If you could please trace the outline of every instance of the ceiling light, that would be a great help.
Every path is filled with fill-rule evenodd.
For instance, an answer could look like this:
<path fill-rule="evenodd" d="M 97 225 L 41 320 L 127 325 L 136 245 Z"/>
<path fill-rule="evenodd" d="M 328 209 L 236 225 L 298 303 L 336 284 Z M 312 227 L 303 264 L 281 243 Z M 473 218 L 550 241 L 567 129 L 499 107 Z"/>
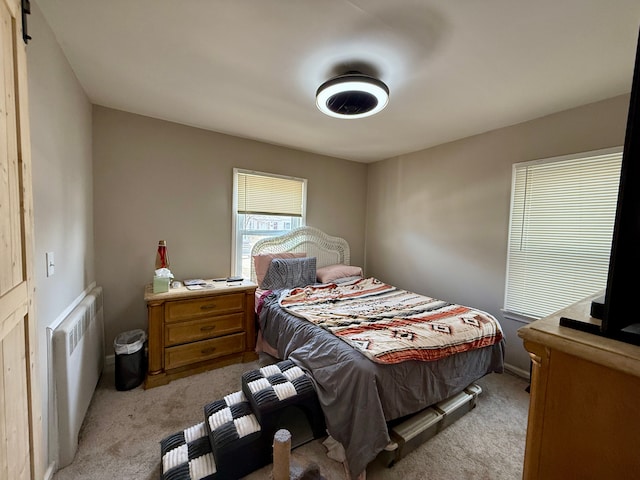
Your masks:
<path fill-rule="evenodd" d="M 353 119 L 366 117 L 376 114 L 386 107 L 389 97 L 389 90 L 386 84 L 375 78 L 359 73 L 350 72 L 333 78 L 322 84 L 316 92 L 316 103 L 321 112 L 333 117 Z"/>

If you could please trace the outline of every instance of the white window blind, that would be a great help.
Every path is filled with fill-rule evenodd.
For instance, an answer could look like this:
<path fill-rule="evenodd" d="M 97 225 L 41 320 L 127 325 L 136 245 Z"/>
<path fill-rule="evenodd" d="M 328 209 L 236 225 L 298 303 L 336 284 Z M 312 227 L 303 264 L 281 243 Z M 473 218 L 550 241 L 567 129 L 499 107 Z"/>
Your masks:
<path fill-rule="evenodd" d="M 237 196 L 238 204 L 237 213 L 295 216 L 299 217 L 303 216 L 304 196 L 304 182 L 299 179 L 244 172 L 238 172 L 237 177 Z"/>
<path fill-rule="evenodd" d="M 505 310 L 534 319 L 546 316 L 606 287 L 622 155 L 621 151 L 602 151 L 582 155 L 515 164 L 513 170 L 513 176 L 505 301 Z"/>
<path fill-rule="evenodd" d="M 234 168 L 233 218 L 232 261 L 231 270 L 234 275 L 241 275 L 246 278 L 250 278 L 251 266 L 251 251 L 255 243 L 262 239 L 283 234 L 295 228 L 305 225 L 306 209 L 306 179 L 278 175 Z"/>

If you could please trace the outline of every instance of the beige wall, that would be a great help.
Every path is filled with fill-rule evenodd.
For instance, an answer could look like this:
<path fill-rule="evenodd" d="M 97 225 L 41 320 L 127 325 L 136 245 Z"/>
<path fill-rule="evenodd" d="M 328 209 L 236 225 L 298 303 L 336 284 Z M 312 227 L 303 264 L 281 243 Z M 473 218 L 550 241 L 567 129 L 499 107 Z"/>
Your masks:
<path fill-rule="evenodd" d="M 97 280 L 104 288 L 107 352 L 112 352 L 113 338 L 122 331 L 146 327 L 146 307 L 143 301 L 143 286 L 152 280 L 157 243 L 161 238 L 167 241 L 172 273 L 179 279 L 198 277 L 207 278 L 230 275 L 232 215 L 232 169 L 236 167 L 299 177 L 308 178 L 307 224 L 347 239 L 351 245 L 352 263 L 363 265 L 366 198 L 366 165 L 307 153 L 207 131 L 102 107 L 94 106 L 93 125 L 95 247 Z"/>
<path fill-rule="evenodd" d="M 50 410 L 53 406 L 47 380 L 48 367 L 46 329 L 64 318 L 65 312 L 95 279 L 93 229 L 92 130 L 91 112 L 92 107 L 40 11 L 37 5 L 32 2 L 32 14 L 28 17 L 30 34 L 33 38 L 27 48 L 33 176 L 35 241 L 34 269 L 36 288 L 35 295 L 39 345 L 39 365 L 45 445 L 45 451 L 49 450 L 49 462 L 54 461 L 57 436 L 56 430 L 49 428 Z M 46 276 L 45 252 L 55 252 L 55 273 L 50 278 Z"/>
<path fill-rule="evenodd" d="M 174 273 L 179 277 L 218 276 L 229 274 L 231 246 L 231 186 L 233 166 L 301 177 L 309 179 L 308 224 L 347 238 L 352 248 L 352 263 L 366 266 L 367 273 L 411 290 L 482 308 L 501 318 L 507 334 L 507 361 L 525 370 L 529 363 L 515 331 L 521 325 L 501 317 L 504 288 L 511 168 L 514 162 L 610 147 L 623 143 L 628 95 L 369 165 L 329 158 L 165 122 L 97 106 L 91 106 L 36 5 L 32 1 L 28 54 L 34 190 L 36 299 L 39 330 L 44 422 L 47 426 L 46 328 L 57 321 L 94 280 L 104 287 L 107 353 L 112 353 L 112 338 L 121 331 L 146 327 L 146 312 L 142 296 L 143 285 L 151 280 L 157 240 L 167 239 Z M 46 278 L 44 258 L 47 250 L 56 254 L 56 274 Z"/>
<path fill-rule="evenodd" d="M 500 318 L 507 336 L 507 362 L 528 372 L 528 358 L 516 333 L 521 324 L 504 318 L 501 313 L 504 296 L 512 163 L 623 145 L 629 96 L 625 95 L 513 126 L 493 131 L 411 154 L 371 164 L 368 171 L 368 200 L 366 242 L 366 267 L 369 274 L 414 291 L 486 310 Z"/>

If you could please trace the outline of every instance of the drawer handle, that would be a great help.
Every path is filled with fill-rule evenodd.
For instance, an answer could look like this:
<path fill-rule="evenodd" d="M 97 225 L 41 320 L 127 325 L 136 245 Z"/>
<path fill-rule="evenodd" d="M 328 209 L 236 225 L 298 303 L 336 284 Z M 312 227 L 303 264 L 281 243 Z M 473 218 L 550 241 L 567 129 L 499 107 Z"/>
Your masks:
<path fill-rule="evenodd" d="M 211 347 L 206 349 L 201 350 L 201 354 L 204 355 L 208 355 L 213 353 L 217 350 L 216 349 L 215 347 Z"/>
<path fill-rule="evenodd" d="M 212 304 L 208 305 L 204 305 L 200 306 L 201 311 L 202 310 L 206 310 L 215 309 L 216 307 L 216 305 L 215 304 Z"/>
<path fill-rule="evenodd" d="M 202 326 L 200 329 L 202 332 L 214 330 L 215 329 L 215 325 L 210 325 L 212 326 Z"/>

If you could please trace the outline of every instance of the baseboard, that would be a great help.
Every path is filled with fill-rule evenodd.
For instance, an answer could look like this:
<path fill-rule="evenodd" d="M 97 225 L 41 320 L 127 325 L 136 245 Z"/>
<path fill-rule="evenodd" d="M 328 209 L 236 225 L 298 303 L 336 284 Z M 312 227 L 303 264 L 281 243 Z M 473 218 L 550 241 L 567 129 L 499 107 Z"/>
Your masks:
<path fill-rule="evenodd" d="M 506 370 L 515 375 L 523 378 L 527 380 L 530 380 L 530 375 L 529 371 L 524 370 L 518 367 L 505 363 L 504 366 L 505 370 Z"/>
<path fill-rule="evenodd" d="M 51 462 L 53 463 L 50 463 L 43 477 L 43 480 L 52 480 L 55 473 L 57 469 L 56 464 L 56 462 Z"/>
<path fill-rule="evenodd" d="M 115 365 L 115 354 L 110 354 L 112 355 L 106 355 L 105 357 L 105 361 L 104 366 L 106 367 L 110 367 Z"/>

